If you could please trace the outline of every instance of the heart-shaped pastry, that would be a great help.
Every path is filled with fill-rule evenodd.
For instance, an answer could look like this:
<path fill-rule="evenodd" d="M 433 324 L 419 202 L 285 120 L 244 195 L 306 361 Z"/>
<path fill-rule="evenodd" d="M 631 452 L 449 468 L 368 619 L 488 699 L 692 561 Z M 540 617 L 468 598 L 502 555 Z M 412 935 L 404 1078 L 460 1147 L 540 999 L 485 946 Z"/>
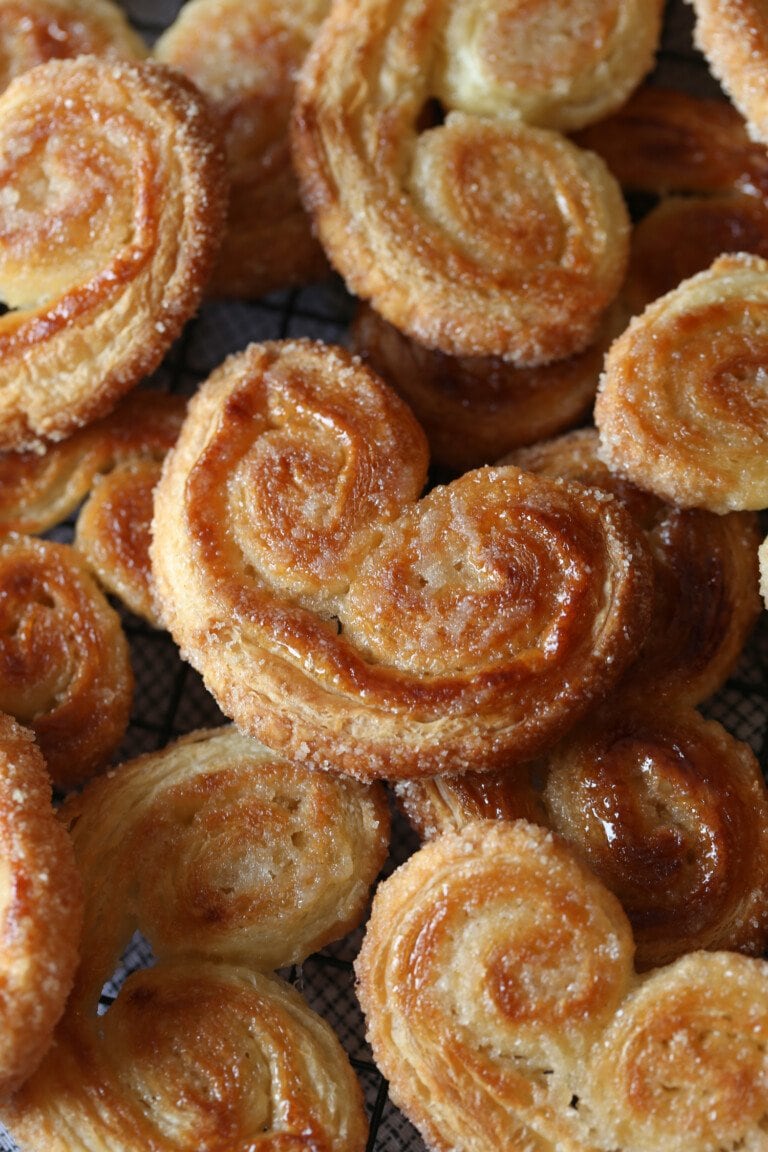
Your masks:
<path fill-rule="evenodd" d="M 200 670 L 221 707 L 245 731 L 314 765 L 355 775 L 403 777 L 490 767 L 529 757 L 551 742 L 615 681 L 636 653 L 648 620 L 649 569 L 645 546 L 625 510 L 609 495 L 522 473 L 514 467 L 479 469 L 418 499 L 427 475 L 424 436 L 403 403 L 378 377 L 341 349 L 296 340 L 252 346 L 217 369 L 192 401 L 176 448 L 168 455 L 155 497 L 152 562 L 163 618 L 188 659 Z"/>
<path fill-rule="evenodd" d="M 731 1148 L 764 1148 L 768 1086 L 768 963 L 731 953 L 691 953 L 671 965 L 638 977 L 632 969 L 632 932 L 617 900 L 549 833 L 532 825 L 480 822 L 430 843 L 380 886 L 357 965 L 359 992 L 376 1061 L 390 1081 L 390 1093 L 435 1151 L 498 1152 L 498 1148 L 543 1152 L 718 1152 Z"/>

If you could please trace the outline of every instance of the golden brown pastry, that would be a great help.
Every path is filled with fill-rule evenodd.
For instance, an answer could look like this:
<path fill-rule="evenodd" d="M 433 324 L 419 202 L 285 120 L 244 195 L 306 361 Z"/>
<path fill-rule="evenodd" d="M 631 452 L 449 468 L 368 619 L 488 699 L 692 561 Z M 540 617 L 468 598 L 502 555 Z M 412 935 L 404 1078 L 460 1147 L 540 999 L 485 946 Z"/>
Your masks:
<path fill-rule="evenodd" d="M 38 1065 L 51 1041 L 54 1028 L 62 1013 L 77 964 L 82 911 L 82 893 L 71 842 L 51 807 L 51 786 L 44 761 L 31 733 L 3 714 L 0 718 L 0 851 L 2 858 L 0 893 L 0 918 L 2 946 L 0 957 L 0 1097 L 14 1091 Z"/>
<path fill-rule="evenodd" d="M 760 588 L 764 603 L 768 608 L 768 538 L 765 538 L 760 546 L 758 551 L 760 575 Z"/>
<path fill-rule="evenodd" d="M 713 72 L 745 118 L 751 136 L 764 144 L 768 141 L 768 85 L 765 80 L 768 67 L 768 10 L 763 0 L 690 0 L 696 16 L 694 35 L 695 44 L 706 56 Z"/>
<path fill-rule="evenodd" d="M 218 295 L 256 296 L 284 286 L 306 283 L 328 273 L 328 267 L 322 248 L 313 236 L 300 199 L 290 155 L 288 127 L 296 75 L 311 42 L 330 5 L 330 0 L 193 0 L 182 8 L 177 18 L 154 47 L 156 58 L 186 73 L 208 97 L 221 118 L 225 134 L 231 187 L 226 237 L 209 288 Z"/>
<path fill-rule="evenodd" d="M 436 0 L 414 0 L 404 7 L 389 0 L 347 0 L 334 6 L 306 59 L 297 88 L 292 130 L 295 161 L 305 203 L 326 251 L 352 292 L 370 303 L 384 319 L 424 345 L 458 356 L 498 356 L 529 367 L 580 352 L 595 338 L 602 314 L 619 290 L 627 259 L 628 219 L 619 188 L 599 158 L 574 146 L 558 133 L 513 119 L 513 101 L 495 93 L 495 65 L 503 57 L 490 44 L 481 50 L 471 83 L 449 92 L 467 61 L 449 48 L 463 21 L 474 20 L 478 5 L 448 6 L 450 33 L 445 29 L 446 8 Z M 480 25 L 503 25 L 505 39 L 527 10 L 503 2 L 480 7 Z M 434 98 L 441 100 L 444 121 L 429 125 Z M 564 7 L 557 4 L 554 16 L 561 21 Z M 463 54 L 470 59 L 473 46 L 464 44 Z"/>
<path fill-rule="evenodd" d="M 422 347 L 382 319 L 367 305 L 361 306 L 351 329 L 352 348 L 408 402 L 428 436 L 432 462 L 457 472 L 491 462 L 515 448 L 553 436 L 585 419 L 591 410 L 606 348 L 623 326 L 616 309 L 610 309 L 597 342 L 581 354 L 536 368 L 518 368 L 496 357 L 454 357 Z"/>
<path fill-rule="evenodd" d="M 722 256 L 707 270 L 683 282 L 636 317 L 608 353 L 595 408 L 601 455 L 610 468 L 667 500 L 688 507 L 702 507 L 720 513 L 738 509 L 759 509 L 768 506 L 768 398 L 765 387 L 765 366 L 768 356 L 768 262 L 753 255 Z"/>
<path fill-rule="evenodd" d="M 51 59 L 73 58 L 86 53 L 112 59 L 142 59 L 147 53 L 142 39 L 131 28 L 121 8 L 109 0 L 0 0 L 0 90 L 5 89 L 12 79 L 35 66 Z"/>
<path fill-rule="evenodd" d="M 401 804 L 422 837 L 430 839 L 446 831 L 458 831 L 476 819 L 527 820 L 553 829 L 617 897 L 633 926 L 639 967 L 658 966 L 692 950 L 728 948 L 759 956 L 768 944 L 768 796 L 758 763 L 749 746 L 728 734 L 717 722 L 704 720 L 694 709 L 649 701 L 640 705 L 611 701 L 568 734 L 553 751 L 533 764 L 481 776 L 474 774 L 400 783 L 396 788 Z"/>
<path fill-rule="evenodd" d="M 82 961 L 68 1008 L 48 1058 L 0 1116 L 19 1144 L 61 1152 L 76 1145 L 90 1148 L 228 1150 L 235 1148 L 316 1149 L 320 1152 L 363 1152 L 367 1128 L 360 1089 L 338 1040 L 295 991 L 268 970 L 305 958 L 309 951 L 343 935 L 362 918 L 370 886 L 386 855 L 389 824 L 383 790 L 311 772 L 274 756 L 230 727 L 196 734 L 122 766 L 68 801 L 62 814 L 72 834 L 86 892 Z M 105 1016 L 95 1016 L 99 995 L 136 927 L 145 931 L 157 960 L 155 968 L 131 974 Z"/>
<path fill-rule="evenodd" d="M 224 161 L 215 129 L 200 95 L 187 80 L 154 63 L 108 63 L 89 56 L 72 61 L 52 61 L 17 78 L 0 98 L 0 298 L 12 309 L 0 318 L 0 447 L 6 449 L 39 448 L 44 439 L 59 439 L 110 410 L 119 398 L 155 367 L 197 305 L 219 244 L 225 207 Z"/>
<path fill-rule="evenodd" d="M 379 887 L 357 967 L 359 993 L 376 1062 L 390 1082 L 390 1095 L 418 1128 L 430 1148 L 498 1152 L 501 1132 L 505 1148 L 549 1152 L 610 1152 L 614 1150 L 692 1152 L 761 1147 L 768 1075 L 768 964 L 729 952 L 695 952 L 639 978 L 632 969 L 632 932 L 617 900 L 549 833 L 532 825 L 482 822 L 428 844 Z"/>
<path fill-rule="evenodd" d="M 193 399 L 179 440 L 167 459 L 156 491 L 152 564 L 163 619 L 222 707 L 244 730 L 312 765 L 361 776 L 406 777 L 492 766 L 536 754 L 612 685 L 633 656 L 645 630 L 650 597 L 648 557 L 628 514 L 610 497 L 506 468 L 477 470 L 417 500 L 427 471 L 423 435 L 403 403 L 380 379 L 343 350 L 303 340 L 253 345 L 218 368 Z"/>
<path fill-rule="evenodd" d="M 633 230 L 627 278 L 622 289 L 622 299 L 631 313 L 637 314 L 654 300 L 675 288 L 684 280 L 706 269 L 721 254 L 745 252 L 768 258 L 768 203 L 761 197 L 737 193 L 706 196 L 677 196 L 665 198 L 635 225 Z"/>
<path fill-rule="evenodd" d="M 82 782 L 107 764 L 123 738 L 129 719 L 133 689 L 129 649 L 116 612 L 110 606 L 75 550 L 66 545 L 12 534 L 0 540 L 0 708 L 31 728 L 38 740 L 55 785 L 64 791 Z"/>
<path fill-rule="evenodd" d="M 760 540 L 756 515 L 742 511 L 721 516 L 700 509 L 679 509 L 617 477 L 598 458 L 598 436 L 591 427 L 513 453 L 507 461 L 535 473 L 576 481 L 608 491 L 625 505 L 647 537 L 654 565 L 654 599 L 651 620 L 637 658 L 621 682 L 620 691 L 641 699 L 667 697 L 679 703 L 698 704 L 716 692 L 733 671 L 760 611 L 756 551 Z"/>
<path fill-rule="evenodd" d="M 615 114 L 574 134 L 576 143 L 600 155 L 623 187 L 630 190 L 660 194 L 691 192 L 727 194 L 736 191 L 764 196 L 768 190 L 768 156 L 764 147 L 750 140 L 743 119 L 731 105 L 724 101 L 703 98 L 678 90 L 660 87 L 642 87 Z"/>
<path fill-rule="evenodd" d="M 513 114 L 532 124 L 568 131 L 592 122 L 620 107 L 652 67 L 661 29 L 663 0 L 542 0 L 532 5 L 511 0 L 488 0 L 472 3 L 455 0 L 447 6 L 444 35 L 437 47 L 433 66 L 438 78 L 436 96 L 448 106 L 483 115 Z"/>

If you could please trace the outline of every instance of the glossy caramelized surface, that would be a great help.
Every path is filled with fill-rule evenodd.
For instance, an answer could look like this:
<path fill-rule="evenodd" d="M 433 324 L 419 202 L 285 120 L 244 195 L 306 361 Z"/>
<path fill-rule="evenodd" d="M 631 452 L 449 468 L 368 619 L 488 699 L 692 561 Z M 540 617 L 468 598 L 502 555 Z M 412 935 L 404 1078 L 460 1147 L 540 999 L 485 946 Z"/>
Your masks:
<path fill-rule="evenodd" d="M 293 119 L 294 157 L 305 201 L 322 244 L 352 292 L 369 302 L 386 320 L 425 345 L 461 356 L 495 355 L 525 365 L 541 364 L 583 350 L 595 336 L 601 315 L 618 291 L 626 263 L 628 224 L 625 206 L 615 182 L 597 156 L 574 147 L 560 133 L 516 119 L 511 79 L 493 76 L 500 57 L 491 47 L 496 24 L 506 32 L 517 14 L 518 4 L 447 5 L 430 0 L 346 0 L 333 8 L 308 55 L 299 81 Z M 548 3 L 546 10 L 573 32 L 568 6 Z M 631 6 L 609 3 L 600 7 L 615 13 Z M 441 111 L 433 117 L 435 98 Z"/>
<path fill-rule="evenodd" d="M 0 237 L 0 297 L 11 309 L 0 320 L 0 446 L 7 449 L 38 447 L 43 439 L 59 439 L 110 410 L 123 394 L 155 368 L 198 302 L 221 236 L 225 203 L 223 160 L 216 133 L 201 97 L 187 81 L 156 64 L 101 61 L 92 56 L 72 61 L 52 61 L 17 78 L 0 99 Z"/>
<path fill-rule="evenodd" d="M 328 265 L 302 207 L 290 154 L 288 123 L 297 73 L 321 22 L 330 7 L 329 0 L 257 0 L 196 0 L 183 6 L 177 18 L 155 46 L 154 57 L 186 73 L 207 96 L 221 120 L 225 136 L 231 188 L 226 235 L 208 290 L 224 296 L 256 296 L 287 285 L 304 283 L 328 273 Z"/>
<path fill-rule="evenodd" d="M 79 957 L 79 943 L 82 914 L 82 894 L 72 846 L 51 805 L 51 787 L 46 766 L 31 733 L 4 714 L 0 718 L 0 842 L 2 854 L 0 878 L 0 1096 L 13 1092 L 36 1068 L 50 1044 L 55 1026 L 63 1011 Z"/>
<path fill-rule="evenodd" d="M 768 506 L 768 459 L 763 448 L 768 434 L 768 409 L 764 381 L 768 336 L 768 263 L 756 256 L 741 254 L 720 257 L 705 271 L 695 275 L 653 303 L 633 321 L 609 351 L 595 409 L 595 420 L 600 433 L 600 453 L 610 468 L 669 501 L 722 513 L 738 509 L 759 509 Z"/>
<path fill-rule="evenodd" d="M 74 549 L 67 545 L 12 534 L 0 540 L 0 707 L 34 730 L 56 787 L 66 791 L 108 764 L 127 728 L 133 693 L 133 681 L 128 644 L 117 616 Z"/>
<path fill-rule="evenodd" d="M 168 457 L 155 499 L 153 569 L 164 620 L 221 705 L 247 731 L 316 765 L 361 776 L 405 776 L 492 766 L 508 756 L 525 757 L 552 740 L 619 677 L 645 630 L 650 597 L 648 557 L 628 514 L 610 497 L 505 468 L 477 470 L 417 500 L 425 479 L 426 455 L 422 433 L 393 391 L 343 350 L 299 341 L 252 346 L 217 370 L 193 400 L 177 446 Z"/>
<path fill-rule="evenodd" d="M 390 1081 L 391 1095 L 416 1125 L 431 1149 L 497 1150 L 500 1131 L 510 1146 L 590 1152 L 627 1148 L 644 1152 L 662 1147 L 677 1152 L 760 1146 L 768 1075 L 768 965 L 763 961 L 727 953 L 695 952 L 639 978 L 632 968 L 632 933 L 618 902 L 560 841 L 533 825 L 481 822 L 430 843 L 379 887 L 357 967 L 358 987 L 376 1060 Z"/>
<path fill-rule="evenodd" d="M 339 1041 L 296 991 L 269 970 L 303 959 L 310 951 L 350 930 L 362 918 L 369 888 L 386 855 L 389 825 L 385 795 L 376 787 L 311 774 L 228 728 L 201 732 L 123 766 L 68 802 L 62 814 L 72 835 L 86 893 L 82 961 L 55 1046 L 38 1071 L 0 1115 L 19 1143 L 56 1150 L 71 1149 L 73 1140 L 89 1148 L 230 1150 L 234 1147 L 327 1152 L 363 1152 L 367 1128 L 360 1089 Z M 106 1016 L 95 1016 L 100 991 L 137 926 L 147 934 L 157 958 L 156 967 L 131 974 Z"/>

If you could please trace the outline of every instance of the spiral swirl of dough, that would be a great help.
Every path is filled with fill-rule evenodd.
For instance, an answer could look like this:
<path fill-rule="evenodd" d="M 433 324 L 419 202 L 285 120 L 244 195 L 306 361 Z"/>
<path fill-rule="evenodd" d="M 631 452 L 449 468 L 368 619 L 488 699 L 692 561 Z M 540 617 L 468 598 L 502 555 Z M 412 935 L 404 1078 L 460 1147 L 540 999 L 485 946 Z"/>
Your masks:
<path fill-rule="evenodd" d="M 654 563 L 654 602 L 650 625 L 638 656 L 621 683 L 621 692 L 641 698 L 662 695 L 679 703 L 698 704 L 718 690 L 733 671 L 760 611 L 756 554 L 759 538 L 757 519 L 752 513 L 739 512 L 721 516 L 700 509 L 678 509 L 637 488 L 610 472 L 597 456 L 598 442 L 595 429 L 583 429 L 511 454 L 508 461 L 537 474 L 560 477 L 604 489 L 623 502 L 647 537 Z"/>
<path fill-rule="evenodd" d="M 613 1152 L 618 1148 L 649 1152 L 709 1152 L 762 1147 L 768 1080 L 768 964 L 731 953 L 694 953 L 640 978 L 632 970 L 632 937 L 620 905 L 552 834 L 530 825 L 481 822 L 431 842 L 379 887 L 357 966 L 358 989 L 376 1062 L 390 1081 L 390 1093 L 433 1148 L 472 1148 L 474 1152 L 497 1152 L 501 1131 L 508 1146 L 547 1152 Z"/>
<path fill-rule="evenodd" d="M 291 160 L 288 128 L 296 75 L 317 30 L 330 5 L 330 0 L 211 0 L 195 0 L 184 5 L 175 21 L 155 45 L 154 56 L 188 75 L 208 97 L 222 121 L 225 134 L 230 182 L 230 194 L 227 230 L 209 288 L 219 295 L 256 296 L 275 289 L 312 280 L 329 272 L 326 260 L 303 209 Z"/>
<path fill-rule="evenodd" d="M 477 470 L 417 501 L 425 477 L 423 436 L 393 391 L 344 350 L 298 341 L 257 345 L 224 363 L 193 400 L 176 448 L 168 455 L 155 498 L 153 569 L 164 621 L 223 708 L 246 731 L 317 766 L 358 775 L 410 776 L 492 766 L 504 757 L 524 757 L 550 741 L 620 675 L 646 626 L 649 594 L 648 558 L 629 518 L 612 498 L 522 474 L 514 468 Z"/>
<path fill-rule="evenodd" d="M 55 785 L 67 790 L 105 766 L 118 746 L 127 726 L 134 691 L 129 648 L 117 614 L 109 605 L 75 550 L 66 545 L 12 534 L 0 541 L 0 708 L 31 728 L 37 737 Z"/>
<path fill-rule="evenodd" d="M 696 18 L 694 37 L 696 45 L 705 55 L 713 72 L 747 121 L 750 134 L 757 142 L 768 143 L 768 87 L 764 78 L 768 64 L 768 13 L 762 0 L 689 0 L 693 7 Z"/>
<path fill-rule="evenodd" d="M 296 992 L 268 970 L 305 958 L 309 951 L 343 935 L 362 919 L 370 886 L 386 856 L 389 822 L 383 789 L 311 773 L 272 754 L 231 727 L 196 733 L 99 779 L 63 808 L 86 889 L 83 958 L 54 1049 L 0 1117 L 18 1141 L 60 1152 L 71 1147 L 71 1133 L 88 1148 L 267 1148 L 287 1152 L 311 1147 L 326 1152 L 363 1152 L 367 1127 L 359 1087 L 338 1041 Z M 137 925 L 146 932 L 158 961 L 155 968 L 130 975 L 105 1017 L 93 1012 L 101 990 Z"/>
<path fill-rule="evenodd" d="M 5 89 L 12 79 L 24 72 L 51 59 L 72 58 L 86 54 L 115 59 L 142 59 L 146 54 L 144 43 L 130 26 L 121 8 L 109 0 L 0 0 L 0 91 Z"/>
<path fill-rule="evenodd" d="M 595 343 L 582 353 L 534 369 L 519 368 L 496 357 L 453 357 L 422 347 L 382 319 L 368 305 L 361 306 L 351 330 L 352 348 L 408 402 L 428 436 L 433 463 L 459 472 L 491 462 L 515 448 L 554 436 L 584 420 L 592 407 L 605 352 L 612 338 L 622 330 L 626 317 L 611 307 Z"/>
<path fill-rule="evenodd" d="M 52 61 L 17 78 L 0 98 L 0 297 L 12 309 L 0 319 L 0 447 L 15 449 L 39 447 L 43 439 L 61 439 L 81 425 L 106 413 L 140 378 L 154 369 L 197 305 L 222 233 L 225 202 L 224 163 L 216 133 L 201 96 L 188 81 L 157 64 L 101 61 L 91 56 L 71 61 Z"/>
<path fill-rule="evenodd" d="M 0 927 L 2 946 L 0 969 L 2 996 L 0 1003 L 0 1096 L 13 1092 L 39 1063 L 51 1041 L 55 1025 L 62 1014 L 77 963 L 83 899 L 70 839 L 55 817 L 51 802 L 51 787 L 44 761 L 30 733 L 4 714 L 0 718 L 0 843 L 2 847 L 2 866 L 0 870 Z"/>
<path fill-rule="evenodd" d="M 459 7 L 430 0 L 347 0 L 334 6 L 309 53 L 298 84 L 292 129 L 295 161 L 305 203 L 328 255 L 355 294 L 369 301 L 385 319 L 422 344 L 459 356 L 499 356 L 523 365 L 541 364 L 583 350 L 595 336 L 601 314 L 618 292 L 627 259 L 628 221 L 621 193 L 602 162 L 553 131 L 518 122 L 508 115 L 511 104 L 502 100 L 494 115 L 474 114 L 472 99 L 450 98 L 444 122 L 420 131 L 424 112 L 441 92 L 453 61 L 442 61 L 445 17 Z M 482 13 L 514 23 L 516 3 Z M 484 71 L 476 70 L 477 85 L 485 91 Z"/>
<path fill-rule="evenodd" d="M 543 830 L 531 825 L 481 822 L 427 844 L 379 888 L 356 966 L 358 990 L 376 1063 L 390 1082 L 390 1094 L 434 1148 L 498 1149 L 498 1133 L 504 1131 L 510 1147 L 560 1148 L 574 1126 L 568 1116 L 575 1070 L 581 1067 L 630 988 L 633 937 L 616 899 Z"/>
<path fill-rule="evenodd" d="M 708 270 L 690 278 L 637 316 L 609 350 L 594 412 L 599 431 L 601 456 L 613 470 L 671 502 L 721 513 L 737 509 L 758 509 L 768 506 L 768 403 L 765 386 L 765 366 L 768 355 L 768 262 L 746 254 L 719 257 Z"/>

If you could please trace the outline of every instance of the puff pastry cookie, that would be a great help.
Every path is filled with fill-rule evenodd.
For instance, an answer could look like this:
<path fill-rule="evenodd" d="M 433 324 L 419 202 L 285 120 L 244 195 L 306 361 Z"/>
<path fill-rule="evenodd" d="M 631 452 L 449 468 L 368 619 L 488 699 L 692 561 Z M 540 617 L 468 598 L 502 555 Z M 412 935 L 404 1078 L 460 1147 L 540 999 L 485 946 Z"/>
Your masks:
<path fill-rule="evenodd" d="M 255 345 L 221 365 L 192 400 L 177 446 L 167 457 L 155 497 L 152 563 L 163 619 L 226 713 L 251 734 L 316 766 L 358 775 L 399 777 L 490 767 L 511 757 L 526 758 L 550 742 L 619 677 L 645 629 L 649 604 L 649 565 L 643 544 L 626 512 L 612 498 L 506 468 L 477 470 L 417 500 L 426 476 L 424 435 L 395 393 L 344 350 L 304 341 Z"/>
<path fill-rule="evenodd" d="M 62 1014 L 78 960 L 82 909 L 82 892 L 69 836 L 56 818 L 51 803 L 51 788 L 46 766 L 31 733 L 3 714 L 0 718 L 0 843 L 2 854 L 2 882 L 0 886 L 0 988 L 0 1097 L 14 1091 L 39 1063 L 51 1041 L 55 1025 Z"/>
<path fill-rule="evenodd" d="M 44 755 L 55 786 L 66 791 L 105 766 L 117 748 L 127 727 L 134 690 L 129 648 L 117 616 L 74 549 L 66 545 L 13 534 L 0 540 L 0 708 L 33 729 Z"/>
<path fill-rule="evenodd" d="M 768 65 L 768 12 L 763 0 L 690 0 L 696 16 L 694 35 L 696 45 L 707 57 L 712 71 L 746 119 L 750 133 L 754 139 L 763 143 L 768 142 L 768 85 L 766 81 L 766 69 Z"/>
<path fill-rule="evenodd" d="M 457 356 L 496 356 L 529 366 L 572 355 L 593 341 L 602 313 L 618 292 L 627 260 L 628 220 L 620 190 L 601 161 L 552 131 L 511 118 L 512 101 L 494 96 L 493 66 L 503 56 L 485 47 L 489 60 L 473 70 L 475 92 L 445 92 L 458 62 L 448 44 L 464 36 L 459 25 L 478 16 L 478 5 L 449 5 L 448 18 L 455 31 L 445 31 L 446 7 L 435 0 L 410 0 L 404 7 L 389 0 L 346 0 L 334 6 L 306 59 L 297 88 L 292 130 L 295 162 L 305 202 L 326 251 L 352 292 L 369 302 L 390 323 L 423 344 Z M 478 24 L 500 22 L 507 42 L 515 25 L 536 7 L 481 4 Z M 427 127 L 435 96 L 444 101 L 444 121 Z M 556 19 L 562 20 L 567 7 L 556 4 Z"/>
<path fill-rule="evenodd" d="M 600 1152 L 617 1149 L 699 1152 L 762 1146 L 768 1076 L 768 964 L 729 952 L 695 952 L 639 978 L 632 970 L 632 932 L 617 900 L 546 831 L 521 822 L 514 824 L 479 823 L 430 843 L 379 887 L 357 966 L 358 988 L 376 1061 L 390 1083 L 390 1095 L 417 1126 L 430 1148 L 497 1152 L 502 1137 L 505 1147 Z"/>
<path fill-rule="evenodd" d="M 756 256 L 740 254 L 718 258 L 709 269 L 685 281 L 636 317 L 608 353 L 595 408 L 595 420 L 600 432 L 600 454 L 611 468 L 667 500 L 720 513 L 736 509 L 758 509 L 768 506 L 768 403 L 764 382 L 768 342 L 768 263 Z"/>
<path fill-rule="evenodd" d="M 452 357 L 419 345 L 382 319 L 370 306 L 361 306 L 351 329 L 351 347 L 407 401 L 427 434 L 433 463 L 457 472 L 488 463 L 522 445 L 531 444 L 557 434 L 585 419 L 592 406 L 603 361 L 610 340 L 622 330 L 625 316 L 618 308 L 610 308 L 597 341 L 583 353 L 536 368 L 519 368 L 496 357 Z"/>
<path fill-rule="evenodd" d="M 732 672 L 760 611 L 756 554 L 760 538 L 755 514 L 740 512 L 721 516 L 699 509 L 679 509 L 617 477 L 598 458 L 598 438 L 595 429 L 583 429 L 512 454 L 508 459 L 520 467 L 542 475 L 555 476 L 604 489 L 623 502 L 646 535 L 654 563 L 654 601 L 650 624 L 637 658 L 621 682 L 620 692 L 642 699 L 668 697 L 678 703 L 698 704 L 716 692 Z"/>
<path fill-rule="evenodd" d="M 186 73 L 209 98 L 221 119 L 225 135 L 231 188 L 226 234 L 209 289 L 220 295 L 257 296 L 278 288 L 313 280 L 328 273 L 327 261 L 304 213 L 291 160 L 288 126 L 297 72 L 323 18 L 330 7 L 330 0 L 196 0 L 183 6 L 176 20 L 155 45 L 154 57 Z"/>
<path fill-rule="evenodd" d="M 629 704 L 624 700 L 606 705 L 568 734 L 549 755 L 532 765 L 482 776 L 473 774 L 402 783 L 396 787 L 401 804 L 422 836 L 431 839 L 443 832 L 460 830 L 476 819 L 528 820 L 551 828 L 567 841 L 576 855 L 618 896 L 634 930 L 639 967 L 658 966 L 692 950 L 729 948 L 759 956 L 768 942 L 768 797 L 758 762 L 749 747 L 692 709 L 648 702 Z"/>
<path fill-rule="evenodd" d="M 73 58 L 86 53 L 112 59 L 142 59 L 146 54 L 146 48 L 141 38 L 131 28 L 121 8 L 110 0 L 0 0 L 0 90 L 4 90 L 12 79 L 35 66 L 56 58 Z"/>
<path fill-rule="evenodd" d="M 271 968 L 303 959 L 310 950 L 342 935 L 361 919 L 371 884 L 387 852 L 388 818 L 384 793 L 375 787 L 313 775 L 228 728 L 194 734 L 159 752 L 132 761 L 67 803 L 62 816 L 71 830 L 86 892 L 82 961 L 68 1008 L 48 1057 L 0 1116 L 20 1144 L 62 1152 L 73 1145 L 131 1150 L 268 1147 L 363 1152 L 367 1127 L 360 1089 L 341 1046 L 330 1029 Z M 105 1016 L 94 1014 L 100 993 L 137 925 L 146 932 L 158 961 L 154 968 L 131 974 Z"/>
<path fill-rule="evenodd" d="M 91 56 L 71 61 L 52 61 L 17 78 L 0 98 L 0 297 L 12 310 L 0 318 L 0 448 L 38 448 L 45 439 L 59 439 L 112 408 L 118 399 L 157 365 L 200 299 L 222 233 L 225 204 L 224 163 L 216 131 L 201 97 L 189 82 L 157 64 L 101 61 Z"/>

